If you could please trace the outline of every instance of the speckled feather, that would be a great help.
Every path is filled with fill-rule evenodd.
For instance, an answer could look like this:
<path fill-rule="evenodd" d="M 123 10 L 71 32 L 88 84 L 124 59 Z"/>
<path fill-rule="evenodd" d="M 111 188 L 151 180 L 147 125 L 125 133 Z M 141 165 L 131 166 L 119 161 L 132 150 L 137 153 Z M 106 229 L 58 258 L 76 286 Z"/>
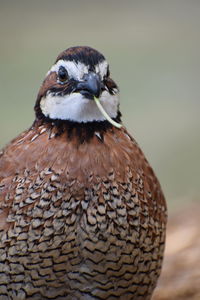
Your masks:
<path fill-rule="evenodd" d="M 125 129 L 108 128 L 103 134 L 103 142 L 98 132 L 87 142 L 79 143 L 75 136 L 69 137 L 64 133 L 56 137 L 56 129 L 47 124 L 39 125 L 35 124 L 31 129 L 24 132 L 7 146 L 0 155 L 0 295 L 0 299 L 88 299 L 150 299 L 160 273 L 163 255 L 165 237 L 166 217 L 166 207 L 164 197 L 157 179 L 136 142 L 130 136 Z"/>

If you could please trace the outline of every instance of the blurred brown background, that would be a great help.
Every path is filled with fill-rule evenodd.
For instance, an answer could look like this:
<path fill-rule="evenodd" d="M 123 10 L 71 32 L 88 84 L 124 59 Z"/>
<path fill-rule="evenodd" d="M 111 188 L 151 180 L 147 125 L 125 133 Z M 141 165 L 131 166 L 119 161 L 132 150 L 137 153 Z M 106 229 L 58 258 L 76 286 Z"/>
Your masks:
<path fill-rule="evenodd" d="M 191 0 L 145 1 L 134 1 L 78 0 L 68 1 L 60 0 L 56 1 L 50 0 L 19 1 L 0 0 L 0 143 L 1 147 L 23 130 L 31 125 L 34 117 L 33 108 L 38 89 L 47 71 L 60 51 L 73 45 L 89 45 L 101 51 L 107 58 L 110 64 L 112 76 L 121 88 L 121 107 L 124 122 L 141 146 L 156 172 L 159 178 L 169 204 L 170 212 L 192 201 L 198 201 L 200 192 L 200 132 L 200 94 L 199 90 L 200 86 L 200 1 Z"/>

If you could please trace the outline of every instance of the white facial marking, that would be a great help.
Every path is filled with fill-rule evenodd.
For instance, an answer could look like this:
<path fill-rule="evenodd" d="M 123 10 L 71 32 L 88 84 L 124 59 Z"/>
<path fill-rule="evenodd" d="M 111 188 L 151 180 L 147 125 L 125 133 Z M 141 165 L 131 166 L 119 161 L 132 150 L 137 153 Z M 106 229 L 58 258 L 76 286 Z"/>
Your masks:
<path fill-rule="evenodd" d="M 48 72 L 46 76 L 47 76 L 52 72 L 56 72 L 57 74 L 59 69 L 62 65 L 67 70 L 69 77 L 73 78 L 77 80 L 81 80 L 84 74 L 87 73 L 88 73 L 88 67 L 84 64 L 80 62 L 76 63 L 75 61 L 71 61 L 59 60 L 56 64 L 52 66 L 52 67 Z"/>
<path fill-rule="evenodd" d="M 73 93 L 68 95 L 62 96 L 54 96 L 50 93 L 41 99 L 40 106 L 42 111 L 44 115 L 52 119 L 71 120 L 71 121 L 82 122 L 99 121 L 103 121 L 106 119 L 99 110 L 94 100 L 89 100 L 79 93 Z M 104 91 L 99 99 L 103 107 L 108 114 L 111 118 L 115 118 L 117 116 L 119 101 L 118 94 L 111 95 L 106 91 Z"/>
<path fill-rule="evenodd" d="M 53 65 L 46 75 L 47 76 L 52 72 L 56 72 L 57 74 L 59 69 L 62 65 L 67 70 L 69 77 L 71 77 L 78 80 L 81 80 L 85 74 L 89 72 L 89 66 L 85 65 L 84 63 L 72 61 L 59 60 L 56 64 Z M 104 60 L 95 66 L 95 72 L 100 75 L 101 79 L 106 75 L 107 71 L 108 65 L 107 61 Z"/>
<path fill-rule="evenodd" d="M 107 60 L 106 62 L 105 60 L 101 62 L 95 66 L 95 70 L 97 74 L 98 73 L 100 76 L 102 80 L 107 73 L 108 65 Z"/>

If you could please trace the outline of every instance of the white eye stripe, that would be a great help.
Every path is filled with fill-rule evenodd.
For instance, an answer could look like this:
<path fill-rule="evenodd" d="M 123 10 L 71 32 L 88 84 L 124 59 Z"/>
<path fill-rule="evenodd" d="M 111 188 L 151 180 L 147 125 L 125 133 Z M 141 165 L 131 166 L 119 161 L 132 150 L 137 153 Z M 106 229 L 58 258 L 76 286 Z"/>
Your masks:
<path fill-rule="evenodd" d="M 59 69 L 62 65 L 66 69 L 69 75 L 69 77 L 80 80 L 86 72 L 87 73 L 88 73 L 88 69 L 87 66 L 82 63 L 79 62 L 77 63 L 73 61 L 69 61 L 59 60 L 56 64 L 52 66 L 52 67 L 47 74 L 47 76 L 52 72 L 56 72 L 57 74 Z"/>
<path fill-rule="evenodd" d="M 87 66 L 84 64 L 80 62 L 76 63 L 75 61 L 70 61 L 60 60 L 55 64 L 54 64 L 48 72 L 47 71 L 46 77 L 52 72 L 56 72 L 57 74 L 59 69 L 62 65 L 66 69 L 69 75 L 69 77 L 71 77 L 77 80 L 81 80 L 85 74 L 89 72 L 89 66 Z M 105 76 L 107 72 L 108 64 L 106 61 L 103 61 L 95 66 L 95 70 L 101 77 L 102 80 L 104 76 Z"/>
<path fill-rule="evenodd" d="M 96 65 L 95 68 L 96 73 L 99 73 L 101 77 L 102 80 L 104 77 L 107 73 L 108 69 L 108 65 L 107 61 L 102 61 L 102 62 Z"/>

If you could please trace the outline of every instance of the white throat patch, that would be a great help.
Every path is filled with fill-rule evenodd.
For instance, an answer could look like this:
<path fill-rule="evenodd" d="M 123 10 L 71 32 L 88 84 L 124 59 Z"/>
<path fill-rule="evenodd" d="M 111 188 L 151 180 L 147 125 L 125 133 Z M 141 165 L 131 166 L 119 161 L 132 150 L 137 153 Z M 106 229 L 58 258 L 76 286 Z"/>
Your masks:
<path fill-rule="evenodd" d="M 94 100 L 89 100 L 79 93 L 73 93 L 68 95 L 62 96 L 54 96 L 50 93 L 45 96 L 47 97 L 43 97 L 40 102 L 40 106 L 42 111 L 45 116 L 54 119 L 69 120 L 77 122 L 105 121 L 106 119 L 99 110 Z M 111 118 L 117 117 L 118 108 L 119 102 L 119 98 L 118 94 L 112 95 L 107 91 L 103 91 L 101 97 L 99 98 L 102 105 L 105 110 Z"/>

